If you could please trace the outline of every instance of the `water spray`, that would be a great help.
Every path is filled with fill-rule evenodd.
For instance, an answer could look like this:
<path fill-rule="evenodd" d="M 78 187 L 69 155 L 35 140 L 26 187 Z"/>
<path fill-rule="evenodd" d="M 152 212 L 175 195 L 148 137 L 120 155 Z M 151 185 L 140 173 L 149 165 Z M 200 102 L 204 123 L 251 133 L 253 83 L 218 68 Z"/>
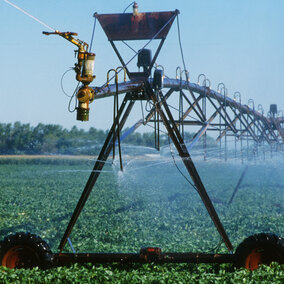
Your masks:
<path fill-rule="evenodd" d="M 23 9 L 11 2 L 7 0 L 2 0 L 5 2 L 15 8 L 29 17 L 33 19 L 50 30 L 54 32 L 56 30 L 54 29 L 34 16 L 29 13 Z"/>
<path fill-rule="evenodd" d="M 53 32 L 48 32 L 44 31 L 43 34 L 48 35 L 54 34 L 62 37 L 66 39 L 78 47 L 78 50 L 74 51 L 77 56 L 77 63 L 75 63 L 74 69 L 76 73 L 76 80 L 84 85 L 78 90 L 76 95 L 79 103 L 79 106 L 75 109 L 77 109 L 77 120 L 84 121 L 89 121 L 89 104 L 93 101 L 94 97 L 94 90 L 88 86 L 93 80 L 96 76 L 93 76 L 95 55 L 94 53 L 88 52 L 88 44 L 85 42 L 75 38 L 72 36 L 77 36 L 77 33 L 71 32 L 60 32 L 56 30 L 37 18 L 18 6 L 11 2 L 7 0 L 2 0 L 5 2 L 39 23 L 47 28 Z"/>
<path fill-rule="evenodd" d="M 254 131 L 251 126 L 256 119 L 263 123 L 263 129 L 258 129 L 272 147 L 272 142 L 279 142 L 273 128 L 280 129 L 279 133 L 283 138 L 281 126 L 284 122 L 277 117 L 277 108 L 272 104 L 271 111 L 271 119 L 266 117 L 245 105 L 238 103 L 227 96 L 224 87 L 224 94 L 211 90 L 206 84 L 202 86 L 190 83 L 186 72 L 186 81 L 168 78 L 164 79 L 162 70 L 154 72 L 154 78 L 151 78 L 151 70 L 154 65 L 174 20 L 179 14 L 178 10 L 166 12 L 138 12 L 138 6 L 134 2 L 133 13 L 113 14 L 95 14 L 119 59 L 131 82 L 118 84 L 117 79 L 118 69 L 114 70 L 116 74 L 116 83 L 112 90 L 100 97 L 114 95 L 116 100 L 114 121 L 106 137 L 97 159 L 70 219 L 59 245 L 57 253 L 52 253 L 47 243 L 34 234 L 19 232 L 5 237 L 0 246 L 0 265 L 10 268 L 30 268 L 35 267 L 46 268 L 74 263 L 107 263 L 111 262 L 126 263 L 171 263 L 233 263 L 237 267 L 243 266 L 251 270 L 257 269 L 260 264 L 269 264 L 274 261 L 284 264 L 284 239 L 269 232 L 253 235 L 244 240 L 237 248 L 235 254 L 232 254 L 233 246 L 201 178 L 184 141 L 183 132 L 179 129 L 178 124 L 183 123 L 184 114 L 177 122 L 166 99 L 175 91 L 186 88 L 193 100 L 193 104 L 184 94 L 184 98 L 188 103 L 189 107 L 187 111 L 194 110 L 200 120 L 198 124 L 206 127 L 219 113 L 220 117 L 219 127 L 228 126 L 225 130 L 225 135 L 229 128 L 236 134 L 235 123 L 229 117 L 226 108 L 230 107 L 233 113 L 241 122 L 245 129 L 239 135 L 249 134 L 257 142 L 261 140 Z M 229 253 L 175 252 L 162 252 L 161 248 L 153 247 L 142 248 L 139 253 L 75 253 L 70 236 L 103 169 L 111 152 L 115 147 L 116 140 L 120 141 L 120 132 L 123 128 L 133 108 L 135 101 L 151 101 L 151 109 L 144 121 L 136 123 L 131 129 L 135 129 L 140 125 L 151 121 L 163 123 L 168 137 L 172 142 L 187 172 L 188 177 L 181 172 L 189 183 L 196 189 L 208 213 L 220 236 L 220 241 L 215 249 L 219 248 L 222 240 L 226 246 Z M 95 54 L 90 52 L 87 43 L 75 38 L 78 34 L 71 32 L 59 32 L 40 21 L 9 1 L 3 0 L 34 19 L 48 28 L 52 32 L 42 32 L 46 35 L 56 34 L 73 43 L 79 49 L 75 51 L 77 59 L 74 69 L 76 73 L 76 80 L 83 85 L 76 94 L 79 105 L 77 109 L 77 120 L 87 121 L 89 117 L 89 105 L 95 98 L 95 90 L 88 85 L 94 80 L 93 74 Z M 125 62 L 117 48 L 115 41 L 149 40 L 129 61 Z M 206 108 L 201 108 L 198 103 L 202 96 L 209 100 L 212 105 L 216 110 L 210 118 L 206 119 Z M 143 67 L 143 72 L 131 72 L 128 65 L 137 55 L 139 60 L 138 67 Z M 145 49 L 154 39 L 160 42 L 153 56 Z M 185 66 L 180 37 L 179 24 L 177 20 L 180 49 L 185 70 Z M 138 204 L 133 203 L 129 206 L 123 207 L 115 212 L 120 213 Z M 118 109 L 118 93 L 126 93 Z M 67 241 L 70 245 L 73 253 L 63 252 Z M 230 201 L 232 201 L 244 175 L 244 171 Z M 159 89 L 163 87 L 171 89 L 165 95 Z M 96 93 L 96 99 L 105 88 L 101 87 Z M 217 100 L 221 106 L 216 106 L 212 100 Z M 175 164 L 174 152 L 170 149 Z M 266 133 L 266 129 L 270 131 L 269 138 Z M 194 93 L 198 93 L 200 97 L 195 97 Z M 183 112 L 183 108 L 179 107 L 179 111 Z M 201 137 L 204 129 L 199 132 Z M 156 112 L 160 115 L 154 118 Z M 222 125 L 221 116 L 225 124 Z M 125 175 L 119 172 L 120 177 Z M 210 81 L 205 78 L 205 83 Z M 191 126 L 193 121 L 188 121 Z M 111 89 L 107 84 L 106 88 Z"/>

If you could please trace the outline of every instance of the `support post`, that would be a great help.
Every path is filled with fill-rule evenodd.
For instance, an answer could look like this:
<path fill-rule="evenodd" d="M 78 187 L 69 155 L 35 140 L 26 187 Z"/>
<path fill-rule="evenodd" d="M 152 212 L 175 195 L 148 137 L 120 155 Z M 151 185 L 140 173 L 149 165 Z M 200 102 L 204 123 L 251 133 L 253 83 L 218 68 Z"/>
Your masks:
<path fill-rule="evenodd" d="M 128 94 L 126 94 L 124 99 L 120 107 L 119 111 L 115 120 L 110 130 L 103 146 L 96 162 L 79 200 L 70 220 L 66 230 L 62 239 L 59 246 L 60 253 L 61 253 L 67 241 L 67 240 L 71 233 L 74 226 L 77 221 L 80 214 L 94 186 L 105 164 L 105 162 L 109 156 L 111 152 L 113 144 L 113 136 L 116 138 L 118 134 L 118 131 L 121 131 L 134 104 L 134 101 L 130 101 L 124 114 L 119 125 L 121 127 L 115 131 L 118 121 L 120 118 L 127 103 Z"/>
<path fill-rule="evenodd" d="M 170 111 L 166 102 L 162 98 L 160 104 L 159 100 L 151 88 L 150 84 L 146 80 L 145 85 L 145 90 L 149 95 L 153 102 L 168 132 L 168 134 L 172 140 L 187 170 L 190 175 L 201 198 L 212 220 L 223 240 L 229 251 L 233 251 L 233 247 L 222 224 L 214 207 L 209 197 L 198 173 L 188 151 L 180 134 Z M 166 110 L 167 116 L 162 109 L 161 106 Z"/>

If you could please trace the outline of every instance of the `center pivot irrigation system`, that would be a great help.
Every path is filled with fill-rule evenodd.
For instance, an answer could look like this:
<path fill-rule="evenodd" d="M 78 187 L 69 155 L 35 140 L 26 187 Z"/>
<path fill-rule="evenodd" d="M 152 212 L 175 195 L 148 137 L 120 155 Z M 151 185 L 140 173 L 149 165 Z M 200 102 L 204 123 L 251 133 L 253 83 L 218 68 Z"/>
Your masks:
<path fill-rule="evenodd" d="M 177 68 L 177 75 L 175 79 L 165 78 L 163 68 L 155 63 L 173 22 L 178 17 L 179 11 L 142 13 L 138 12 L 138 6 L 134 2 L 133 13 L 111 14 L 94 14 L 95 18 L 99 21 L 122 66 L 109 71 L 107 83 L 101 87 L 89 87 L 94 78 L 93 73 L 95 54 L 88 51 L 88 44 L 75 38 L 76 33 L 56 31 L 51 33 L 43 32 L 47 35 L 52 34 L 59 35 L 78 46 L 77 57 L 78 61 L 75 65 L 76 79 L 82 86 L 76 91 L 77 105 L 77 119 L 86 122 L 89 118 L 89 104 L 96 99 L 102 99 L 110 96 L 114 96 L 114 120 L 106 139 L 60 243 L 57 253 L 53 253 L 46 242 L 34 234 L 28 233 L 17 233 L 7 236 L 0 244 L 0 257 L 2 265 L 11 268 L 28 268 L 37 266 L 41 268 L 87 262 L 98 263 L 112 262 L 127 263 L 132 262 L 145 263 L 149 262 L 166 263 L 233 263 L 238 267 L 244 266 L 249 269 L 254 270 L 261 264 L 268 264 L 274 261 L 284 264 L 284 240 L 280 237 L 273 234 L 260 233 L 247 238 L 234 250 L 230 240 L 207 193 L 202 181 L 189 153 L 192 146 L 211 129 L 219 131 L 218 141 L 232 134 L 241 142 L 243 137 L 249 137 L 256 144 L 266 143 L 272 147 L 279 148 L 283 147 L 284 138 L 283 119 L 278 114 L 276 105 L 271 105 L 268 117 L 247 105 L 241 105 L 239 92 L 235 94 L 235 99 L 229 99 L 224 84 L 219 84 L 217 92 L 211 89 L 209 80 L 204 76 L 202 84 L 190 83 L 188 71 Z M 215 226 L 228 250 L 228 254 L 223 254 L 162 252 L 159 247 L 151 247 L 141 248 L 139 253 L 67 253 L 63 251 L 67 242 L 72 246 L 70 235 L 75 224 L 111 152 L 115 155 L 115 147 L 118 146 L 121 171 L 123 168 L 120 142 L 138 127 L 149 123 L 154 123 L 156 148 L 159 149 L 159 142 L 160 124 L 163 124 L 183 163 Z M 121 136 L 120 134 L 134 105 L 138 101 L 145 101 L 150 102 L 151 108 L 146 117 L 140 120 Z M 119 40 L 125 43 L 131 40 L 145 40 L 149 41 L 133 57 L 130 61 L 125 62 L 117 48 L 116 44 Z M 184 129 L 187 125 L 200 127 L 188 148 L 184 142 Z M 178 93 L 179 97 L 178 119 L 175 117 L 168 100 L 174 93 Z M 137 66 L 144 71 L 138 72 L 130 72 L 128 64 L 136 56 Z M 154 40 L 159 40 L 158 46 L 153 56 L 147 45 Z M 122 84 L 118 82 L 118 72 L 125 72 L 125 78 Z M 206 106 L 209 102 L 213 111 L 212 115 L 207 117 Z M 119 103 L 119 95 L 124 95 L 123 100 Z M 114 77 L 109 79 L 110 72 L 114 72 Z M 114 78 L 115 84 L 108 84 Z M 130 80 L 126 82 L 126 74 Z M 181 79 L 184 73 L 185 80 Z"/>

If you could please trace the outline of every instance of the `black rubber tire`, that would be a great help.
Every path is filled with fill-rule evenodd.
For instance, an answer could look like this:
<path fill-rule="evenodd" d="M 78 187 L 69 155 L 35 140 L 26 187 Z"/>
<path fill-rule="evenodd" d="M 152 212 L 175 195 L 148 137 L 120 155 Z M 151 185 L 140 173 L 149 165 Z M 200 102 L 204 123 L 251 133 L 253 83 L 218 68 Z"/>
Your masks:
<path fill-rule="evenodd" d="M 250 270 L 256 270 L 260 264 L 264 264 L 268 265 L 272 262 L 277 262 L 281 264 L 284 264 L 284 239 L 274 234 L 260 233 L 261 234 L 256 234 L 249 237 L 244 240 L 237 248 L 235 254 L 235 260 L 234 264 L 236 268 L 244 267 Z"/>
<path fill-rule="evenodd" d="M 50 248 L 46 242 L 36 235 L 29 233 L 21 232 L 17 232 L 17 233 L 6 236 L 3 241 L 0 242 L 0 265 L 10 268 L 29 268 L 38 267 L 41 269 L 46 269 L 52 267 L 53 255 Z"/>

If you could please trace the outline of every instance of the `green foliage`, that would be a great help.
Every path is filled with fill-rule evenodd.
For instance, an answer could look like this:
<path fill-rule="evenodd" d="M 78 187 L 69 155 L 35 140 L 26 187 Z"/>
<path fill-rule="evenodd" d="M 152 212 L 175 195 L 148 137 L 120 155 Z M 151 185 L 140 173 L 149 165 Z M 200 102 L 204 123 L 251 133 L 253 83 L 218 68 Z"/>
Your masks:
<path fill-rule="evenodd" d="M 158 165 L 149 167 L 154 161 L 140 160 L 124 161 L 125 169 L 123 173 L 119 172 L 116 165 L 107 164 L 104 169 L 71 235 L 72 242 L 77 252 L 138 252 L 141 246 L 160 246 L 163 251 L 184 251 L 216 252 L 215 248 L 219 241 L 219 236 L 197 194 L 181 176 L 171 161 L 160 157 Z M 54 158 L 49 164 L 45 159 L 33 160 L 18 159 L 18 163 L 0 163 L 0 239 L 9 234 L 18 231 L 29 231 L 38 235 L 45 240 L 55 252 L 87 179 L 94 162 L 89 160 L 62 160 Z M 244 166 L 235 164 L 197 161 L 196 165 L 210 196 L 214 198 L 216 209 L 235 247 L 245 238 L 252 234 L 262 232 L 272 232 L 283 236 L 283 192 L 284 184 L 283 165 L 251 165 L 231 207 L 226 204 L 230 197 Z M 117 264 L 101 265 L 73 265 L 69 267 L 58 267 L 43 272 L 37 269 L 27 270 L 12 270 L 1 268 L 0 283 L 158 283 L 284 283 L 283 266 L 274 263 L 252 272 L 243 269 L 234 271 L 230 264 L 214 265 L 195 265 L 177 264 L 157 265 L 151 264 L 141 265 L 135 264 L 126 266 Z M 218 252 L 227 252 L 224 243 Z M 70 248 L 66 246 L 65 250 L 70 252 Z M 182 164 L 177 160 L 178 166 Z"/>
<path fill-rule="evenodd" d="M 92 127 L 88 131 L 80 130 L 75 126 L 70 130 L 65 129 L 59 125 L 46 125 L 39 123 L 36 127 L 32 127 L 28 124 L 22 124 L 18 121 L 13 124 L 0 124 L 0 154 L 79 154 L 94 154 L 98 149 L 97 144 L 101 144 L 105 137 L 106 131 L 98 130 Z"/>
<path fill-rule="evenodd" d="M 98 154 L 107 134 L 107 131 L 99 130 L 92 127 L 87 131 L 79 129 L 75 126 L 68 130 L 59 125 L 44 124 L 40 123 L 35 127 L 33 127 L 28 124 L 22 124 L 18 121 L 13 124 L 9 123 L 8 124 L 0 123 L 0 155 L 7 154 L 52 154 L 75 155 L 94 155 Z M 124 143 L 140 146 L 154 147 L 154 133 L 144 133 L 134 132 L 125 139 Z M 160 138 L 161 146 L 168 144 L 168 138 L 163 134 Z M 189 133 L 185 133 L 185 141 L 188 141 L 192 139 L 193 135 Z M 208 136 L 208 144 L 213 144 L 213 139 Z M 128 130 L 126 128 L 121 134 Z"/>
<path fill-rule="evenodd" d="M 1 283 L 77 283 L 221 283 L 269 283 L 282 284 L 284 280 L 284 265 L 281 266 L 273 262 L 270 266 L 261 266 L 259 269 L 252 272 L 242 269 L 234 271 L 227 265 L 206 265 L 202 264 L 198 265 L 156 265 L 152 264 L 138 265 L 97 265 L 95 266 L 90 264 L 82 265 L 75 264 L 70 267 L 60 267 L 44 271 L 35 268 L 31 270 L 12 270 L 5 268 L 1 268 L 0 279 Z"/>

